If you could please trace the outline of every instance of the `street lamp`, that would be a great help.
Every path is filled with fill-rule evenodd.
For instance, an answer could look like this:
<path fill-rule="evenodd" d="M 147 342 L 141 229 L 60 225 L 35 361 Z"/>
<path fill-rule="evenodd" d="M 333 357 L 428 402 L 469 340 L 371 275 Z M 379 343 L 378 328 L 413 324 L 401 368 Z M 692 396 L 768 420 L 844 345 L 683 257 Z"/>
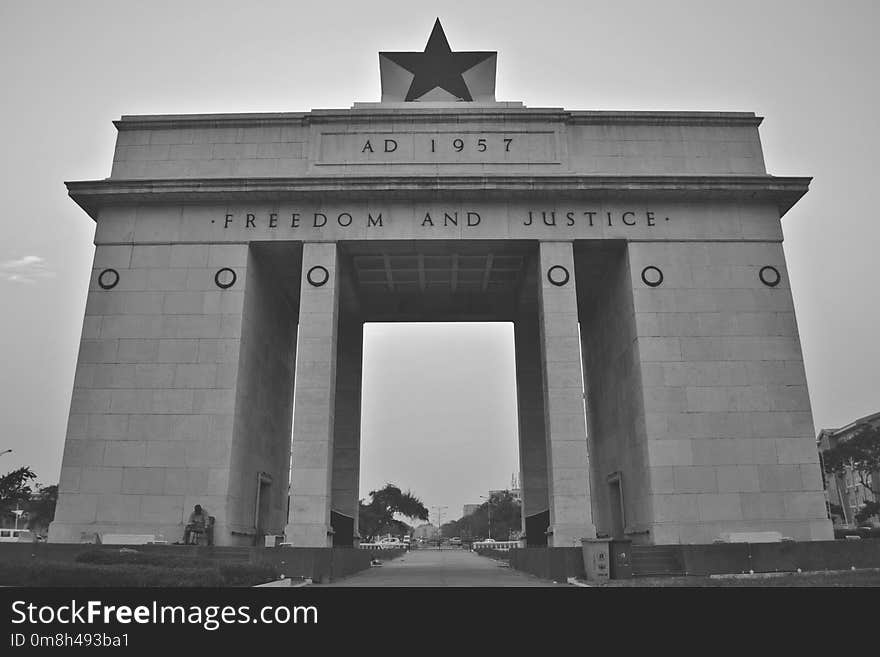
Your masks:
<path fill-rule="evenodd" d="M 0 451 L 0 455 L 13 452 L 13 450 L 11 449 L 5 449 L 7 450 Z"/>
<path fill-rule="evenodd" d="M 17 508 L 12 512 L 14 513 L 16 517 L 15 524 L 15 530 L 18 530 L 18 526 L 19 520 L 21 516 L 24 512 L 24 510 L 20 509 L 17 502 Z"/>

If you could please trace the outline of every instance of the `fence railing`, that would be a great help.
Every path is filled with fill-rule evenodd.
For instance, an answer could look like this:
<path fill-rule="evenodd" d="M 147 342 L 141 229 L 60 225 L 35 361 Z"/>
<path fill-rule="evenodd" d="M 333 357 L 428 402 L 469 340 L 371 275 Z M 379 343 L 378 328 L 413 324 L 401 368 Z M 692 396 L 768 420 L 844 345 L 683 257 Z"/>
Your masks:
<path fill-rule="evenodd" d="M 405 549 L 405 545 L 401 543 L 360 543 L 358 548 L 366 550 L 398 550 Z"/>
<path fill-rule="evenodd" d="M 492 549 L 502 551 L 507 551 L 519 547 L 519 541 L 477 541 L 472 544 L 472 550 L 483 549 Z"/>

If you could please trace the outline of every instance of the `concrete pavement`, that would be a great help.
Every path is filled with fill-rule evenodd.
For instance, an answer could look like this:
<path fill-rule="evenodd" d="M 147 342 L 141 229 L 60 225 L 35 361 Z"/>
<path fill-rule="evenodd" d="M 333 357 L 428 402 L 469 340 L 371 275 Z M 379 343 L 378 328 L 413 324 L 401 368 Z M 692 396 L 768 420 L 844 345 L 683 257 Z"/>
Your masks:
<path fill-rule="evenodd" d="M 327 585 L 334 587 L 539 587 L 568 586 L 565 584 L 557 584 L 502 566 L 499 561 L 460 549 L 415 549 L 398 558 Z"/>

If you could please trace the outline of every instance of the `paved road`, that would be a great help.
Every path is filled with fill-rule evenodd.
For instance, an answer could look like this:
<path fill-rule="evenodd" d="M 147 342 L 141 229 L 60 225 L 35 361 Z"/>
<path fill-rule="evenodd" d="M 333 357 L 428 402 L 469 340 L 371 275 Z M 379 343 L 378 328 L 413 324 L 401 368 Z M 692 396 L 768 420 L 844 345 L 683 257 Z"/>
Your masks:
<path fill-rule="evenodd" d="M 337 587 L 537 587 L 568 586 L 565 584 L 556 584 L 500 565 L 498 561 L 477 555 L 466 550 L 454 549 L 439 550 L 433 549 L 416 549 L 394 560 L 384 562 L 383 566 L 377 566 L 327 585 Z"/>

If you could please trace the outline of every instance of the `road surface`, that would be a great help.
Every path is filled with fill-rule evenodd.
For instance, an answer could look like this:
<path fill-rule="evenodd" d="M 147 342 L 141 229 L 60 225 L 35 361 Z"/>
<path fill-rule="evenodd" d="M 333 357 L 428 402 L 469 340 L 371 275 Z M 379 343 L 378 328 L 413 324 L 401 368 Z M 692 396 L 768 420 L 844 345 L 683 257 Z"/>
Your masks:
<path fill-rule="evenodd" d="M 557 584 L 502 566 L 502 562 L 461 549 L 415 549 L 398 558 L 326 585 L 336 587 L 538 587 L 569 586 L 566 584 Z"/>

